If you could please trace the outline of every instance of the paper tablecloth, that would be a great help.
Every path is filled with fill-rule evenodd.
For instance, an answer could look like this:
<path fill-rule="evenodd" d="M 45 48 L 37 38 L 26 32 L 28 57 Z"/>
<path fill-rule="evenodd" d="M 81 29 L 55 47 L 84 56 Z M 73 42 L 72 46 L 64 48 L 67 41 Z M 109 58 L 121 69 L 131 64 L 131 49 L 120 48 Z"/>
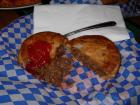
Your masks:
<path fill-rule="evenodd" d="M 88 74 L 89 69 L 83 66 L 75 66 L 75 69 L 71 75 L 74 77 L 78 77 L 82 82 L 78 84 L 81 85 L 81 89 L 85 89 L 85 81 L 92 83 L 93 87 L 88 88 L 86 91 L 88 95 L 83 94 L 80 92 L 71 93 L 68 91 L 63 91 L 50 85 L 46 82 L 40 81 L 35 78 L 18 65 L 17 60 L 17 54 L 22 42 L 28 37 L 32 34 L 33 28 L 33 18 L 33 15 L 24 16 L 16 20 L 0 31 L 0 36 L 1 34 L 0 41 L 0 105 L 57 105 L 79 105 L 77 104 L 84 105 L 140 105 L 140 45 L 135 41 L 134 36 L 132 32 L 130 34 L 131 39 L 120 41 L 115 43 L 119 50 L 121 54 L 122 58 L 121 66 L 119 72 L 114 79 L 109 81 L 105 81 L 101 84 L 99 80 L 96 78 L 91 77 L 89 81 L 87 78 L 90 75 L 85 75 L 84 73 Z M 78 74 L 75 70 L 80 68 L 84 74 Z M 96 88 L 102 88 L 97 92 Z"/>
<path fill-rule="evenodd" d="M 63 4 L 65 5 L 60 4 L 62 5 L 39 5 L 34 7 L 34 11 L 33 15 L 34 19 L 34 29 L 33 33 L 41 32 L 42 31 L 51 31 L 60 33 L 63 35 L 78 29 L 96 24 L 97 24 L 109 21 L 115 21 L 116 23 L 116 25 L 112 27 L 107 27 L 94 29 L 86 30 L 82 32 L 80 32 L 68 37 L 70 40 L 77 37 L 85 35 L 102 35 L 108 38 L 113 41 L 116 41 L 128 39 L 130 38 L 123 19 L 121 11 L 119 6 L 114 6 L 100 5 L 80 4 L 73 4 L 69 5 Z"/>

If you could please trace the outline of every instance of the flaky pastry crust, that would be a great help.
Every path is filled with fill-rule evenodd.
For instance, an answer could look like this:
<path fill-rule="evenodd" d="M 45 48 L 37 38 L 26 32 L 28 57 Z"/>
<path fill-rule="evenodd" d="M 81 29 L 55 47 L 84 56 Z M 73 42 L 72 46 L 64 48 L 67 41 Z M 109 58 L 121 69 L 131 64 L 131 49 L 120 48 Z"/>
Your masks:
<path fill-rule="evenodd" d="M 121 60 L 121 56 L 118 50 L 113 42 L 107 38 L 103 36 L 99 35 L 86 35 L 74 39 L 70 41 L 70 44 L 72 48 L 72 52 L 77 59 L 82 60 L 83 63 L 90 67 L 93 71 L 97 72 L 102 78 L 106 79 L 110 79 L 114 77 L 118 71 L 120 66 Z M 82 55 L 84 56 L 81 56 Z"/>
<path fill-rule="evenodd" d="M 51 44 L 52 48 L 51 52 L 50 50 L 50 55 L 51 59 L 54 59 L 56 55 L 57 51 L 57 48 L 61 47 L 59 46 L 66 43 L 67 43 L 68 39 L 62 36 L 61 34 L 53 32 L 41 32 L 37 33 L 33 35 L 32 35 L 25 40 L 22 44 L 18 55 L 18 60 L 19 64 L 21 64 L 25 69 L 25 67 L 28 62 L 28 56 L 27 47 L 33 43 L 39 40 L 40 42 L 40 40 L 42 41 L 46 41 L 46 42 Z"/>

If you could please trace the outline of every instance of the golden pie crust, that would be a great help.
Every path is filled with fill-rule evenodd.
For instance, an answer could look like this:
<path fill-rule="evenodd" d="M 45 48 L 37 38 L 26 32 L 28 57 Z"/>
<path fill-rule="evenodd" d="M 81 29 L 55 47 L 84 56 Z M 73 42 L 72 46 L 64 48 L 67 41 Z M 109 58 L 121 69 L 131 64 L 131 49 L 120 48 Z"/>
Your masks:
<path fill-rule="evenodd" d="M 121 56 L 118 50 L 113 42 L 107 38 L 103 36 L 99 35 L 86 35 L 74 39 L 70 41 L 72 52 L 77 59 L 81 61 L 86 65 L 90 67 L 93 71 L 97 72 L 97 74 L 98 74 L 105 79 L 110 79 L 114 77 L 118 71 L 120 66 L 121 60 Z"/>

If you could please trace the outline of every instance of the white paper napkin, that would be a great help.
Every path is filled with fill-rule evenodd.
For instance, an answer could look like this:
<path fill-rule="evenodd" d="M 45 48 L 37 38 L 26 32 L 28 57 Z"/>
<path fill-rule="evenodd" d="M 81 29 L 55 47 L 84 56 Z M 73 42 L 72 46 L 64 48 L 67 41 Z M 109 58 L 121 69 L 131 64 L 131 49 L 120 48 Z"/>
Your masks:
<path fill-rule="evenodd" d="M 87 5 L 89 4 L 75 5 L 70 4 L 68 5 L 43 5 L 35 6 L 34 9 L 34 15 L 33 13 L 34 19 L 34 33 L 40 32 L 43 31 L 50 31 L 57 32 L 63 34 L 65 34 L 78 29 L 81 28 L 92 25 L 108 21 L 116 21 L 117 23 L 117 25 L 112 27 L 108 27 L 96 29 L 94 29 L 78 33 L 74 35 L 67 37 L 70 39 L 83 35 L 102 35 L 107 37 L 113 41 L 118 41 L 122 40 L 129 39 L 129 35 L 126 28 L 121 12 L 120 8 L 117 6 L 96 5 Z"/>

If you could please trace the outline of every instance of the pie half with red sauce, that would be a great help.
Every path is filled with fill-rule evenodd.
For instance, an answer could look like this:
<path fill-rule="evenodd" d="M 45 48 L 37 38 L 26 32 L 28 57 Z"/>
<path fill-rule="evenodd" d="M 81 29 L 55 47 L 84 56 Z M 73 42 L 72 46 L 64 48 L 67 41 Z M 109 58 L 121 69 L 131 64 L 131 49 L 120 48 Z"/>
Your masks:
<path fill-rule="evenodd" d="M 19 52 L 18 59 L 19 64 L 29 72 L 39 79 L 44 80 L 45 80 L 50 83 L 54 84 L 60 87 L 63 80 L 63 77 L 67 75 L 72 67 L 71 64 L 71 60 L 64 56 L 65 54 L 65 45 L 67 44 L 68 40 L 68 39 L 61 35 L 62 34 L 51 32 L 40 32 L 29 37 L 25 40 L 24 41 L 21 47 Z"/>

